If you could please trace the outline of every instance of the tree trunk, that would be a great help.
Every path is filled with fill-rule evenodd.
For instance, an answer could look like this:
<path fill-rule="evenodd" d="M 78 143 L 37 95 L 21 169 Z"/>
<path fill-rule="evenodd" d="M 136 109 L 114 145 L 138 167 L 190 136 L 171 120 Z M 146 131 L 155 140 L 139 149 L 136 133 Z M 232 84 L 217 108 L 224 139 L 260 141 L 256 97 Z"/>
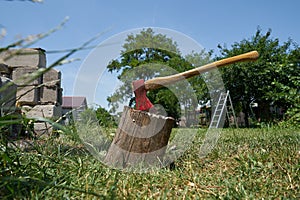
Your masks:
<path fill-rule="evenodd" d="M 245 123 L 245 127 L 249 128 L 250 127 L 249 120 L 249 104 L 251 103 L 247 102 L 243 102 L 243 111 L 245 115 L 244 114 L 245 118 L 244 116 Z"/>
<path fill-rule="evenodd" d="M 160 167 L 163 163 L 163 159 L 172 128 L 174 125 L 174 119 L 170 117 L 166 117 L 158 115 L 151 114 L 147 112 L 136 110 L 129 107 L 124 107 L 123 113 L 115 136 L 108 151 L 104 162 L 108 165 L 112 167 L 124 169 L 125 168 L 136 169 L 137 167 L 146 169 L 150 167 Z"/>

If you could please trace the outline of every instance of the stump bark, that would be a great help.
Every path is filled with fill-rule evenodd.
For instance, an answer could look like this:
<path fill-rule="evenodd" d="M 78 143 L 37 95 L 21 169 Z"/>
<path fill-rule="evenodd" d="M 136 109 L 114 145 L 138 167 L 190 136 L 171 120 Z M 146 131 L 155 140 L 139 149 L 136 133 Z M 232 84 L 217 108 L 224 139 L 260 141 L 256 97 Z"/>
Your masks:
<path fill-rule="evenodd" d="M 163 165 L 163 158 L 174 123 L 174 119 L 170 117 L 161 116 L 138 110 L 128 107 L 124 107 L 123 113 L 115 136 L 104 160 L 107 165 L 117 168 L 137 168 L 159 167 Z"/>

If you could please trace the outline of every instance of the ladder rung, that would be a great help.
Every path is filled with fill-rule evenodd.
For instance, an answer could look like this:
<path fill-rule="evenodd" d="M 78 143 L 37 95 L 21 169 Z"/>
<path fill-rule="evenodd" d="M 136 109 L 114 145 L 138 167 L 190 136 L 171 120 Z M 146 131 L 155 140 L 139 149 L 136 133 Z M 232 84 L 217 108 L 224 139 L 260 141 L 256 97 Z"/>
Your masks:
<path fill-rule="evenodd" d="M 210 127 L 215 127 L 216 129 L 219 124 L 221 119 L 221 116 L 223 116 L 223 114 L 227 115 L 228 119 L 231 114 L 234 118 L 234 122 L 235 120 L 236 122 L 235 115 L 231 100 L 229 93 L 229 91 L 225 92 L 221 92 L 215 109 L 212 118 L 210 125 Z M 233 124 L 235 123 L 231 123 L 229 124 Z M 225 110 L 225 114 L 224 112 Z"/>

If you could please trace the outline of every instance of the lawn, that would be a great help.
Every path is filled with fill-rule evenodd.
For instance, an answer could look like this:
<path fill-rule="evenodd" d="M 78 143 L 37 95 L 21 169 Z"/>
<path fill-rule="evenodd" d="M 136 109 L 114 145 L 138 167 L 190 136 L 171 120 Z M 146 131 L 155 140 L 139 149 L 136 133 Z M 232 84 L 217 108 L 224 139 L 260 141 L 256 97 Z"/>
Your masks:
<path fill-rule="evenodd" d="M 52 137 L 45 140 L 36 140 L 26 151 L 2 145 L 0 150 L 1 154 L 1 184 L 0 195 L 2 199 L 8 198 L 41 199 L 201 199 L 205 198 L 216 199 L 300 199 L 300 131 L 295 129 L 265 128 L 263 129 L 224 129 L 218 142 L 212 152 L 202 159 L 198 155 L 201 141 L 195 141 L 193 146 L 175 161 L 173 169 L 166 168 L 146 173 L 123 172 L 115 169 L 108 168 L 92 156 L 79 141 L 74 140 L 71 136 L 62 134 L 58 137 Z M 199 129 L 198 134 L 202 137 L 205 133 L 206 129 Z"/>

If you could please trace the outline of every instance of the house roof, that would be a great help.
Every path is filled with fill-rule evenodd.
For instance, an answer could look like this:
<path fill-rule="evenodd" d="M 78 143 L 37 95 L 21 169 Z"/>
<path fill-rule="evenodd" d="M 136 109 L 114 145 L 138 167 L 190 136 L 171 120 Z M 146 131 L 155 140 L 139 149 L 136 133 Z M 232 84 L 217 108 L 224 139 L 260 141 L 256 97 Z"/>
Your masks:
<path fill-rule="evenodd" d="M 85 106 L 86 108 L 87 104 L 86 97 L 80 96 L 63 96 L 62 99 L 62 108 L 78 108 L 82 106 Z"/>

